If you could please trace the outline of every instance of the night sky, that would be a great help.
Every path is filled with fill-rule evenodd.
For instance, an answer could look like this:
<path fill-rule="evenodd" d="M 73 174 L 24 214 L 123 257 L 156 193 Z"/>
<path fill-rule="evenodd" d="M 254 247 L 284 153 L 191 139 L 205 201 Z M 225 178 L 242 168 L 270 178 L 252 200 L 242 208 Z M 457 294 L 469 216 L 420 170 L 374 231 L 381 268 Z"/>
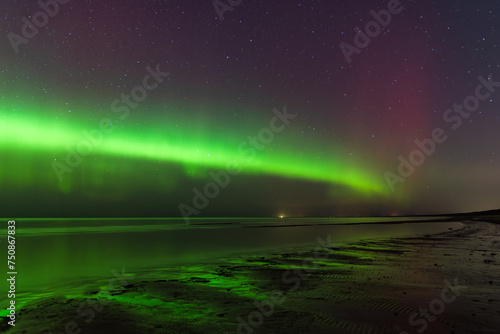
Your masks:
<path fill-rule="evenodd" d="M 475 211 L 500 208 L 500 59 L 500 1 L 371 1 L 281 0 L 275 1 L 223 0 L 213 3 L 209 0 L 129 1 L 65 0 L 56 8 L 50 0 L 45 13 L 37 1 L 7 0 L 1 2 L 0 83 L 0 213 L 6 217 L 62 217 L 273 216 L 396 215 Z"/>

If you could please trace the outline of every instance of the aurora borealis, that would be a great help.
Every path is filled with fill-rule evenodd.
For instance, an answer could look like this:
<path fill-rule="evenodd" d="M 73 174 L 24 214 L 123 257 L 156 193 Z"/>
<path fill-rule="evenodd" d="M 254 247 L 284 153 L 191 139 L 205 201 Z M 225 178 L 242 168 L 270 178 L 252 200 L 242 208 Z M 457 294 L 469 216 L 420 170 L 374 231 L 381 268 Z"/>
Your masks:
<path fill-rule="evenodd" d="M 5 217 L 177 217 L 180 203 L 191 205 L 194 189 L 202 190 L 215 174 L 226 170 L 229 163 L 239 170 L 199 216 L 311 216 L 417 214 L 483 210 L 499 207 L 498 184 L 500 173 L 498 130 L 500 122 L 496 92 L 455 131 L 446 131 L 450 138 L 392 193 L 383 173 L 396 170 L 399 156 L 408 156 L 415 148 L 415 140 L 422 140 L 443 124 L 443 114 L 453 103 L 461 103 L 476 85 L 478 76 L 500 78 L 498 55 L 498 0 L 481 5 L 470 1 L 400 1 L 405 10 L 393 16 L 389 25 L 348 63 L 339 45 L 353 42 L 357 26 L 362 27 L 374 17 L 369 12 L 384 10 L 388 2 L 353 1 L 346 3 L 316 0 L 266 3 L 244 1 L 220 18 L 210 1 L 141 1 L 119 2 L 67 1 L 28 42 L 13 47 L 7 33 L 23 34 L 23 24 L 42 8 L 35 2 L 9 0 L 2 3 L 0 58 L 0 163 L 1 207 Z"/>

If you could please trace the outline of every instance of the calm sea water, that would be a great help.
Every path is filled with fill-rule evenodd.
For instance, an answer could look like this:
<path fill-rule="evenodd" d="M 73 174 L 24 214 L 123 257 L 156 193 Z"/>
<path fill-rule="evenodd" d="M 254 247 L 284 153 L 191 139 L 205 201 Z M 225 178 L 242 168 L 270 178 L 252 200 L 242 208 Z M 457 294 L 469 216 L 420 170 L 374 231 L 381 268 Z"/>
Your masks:
<path fill-rule="evenodd" d="M 50 220 L 22 219 L 16 220 L 16 253 L 17 287 L 18 292 L 40 290 L 85 279 L 96 279 L 110 277 L 110 270 L 125 268 L 128 273 L 209 262 L 214 262 L 218 259 L 270 251 L 281 251 L 294 247 L 317 245 L 317 238 L 331 237 L 334 242 L 350 241 L 368 238 L 404 236 L 445 231 L 450 227 L 458 228 L 460 223 L 411 222 L 425 218 L 399 218 L 370 218 L 274 219 L 217 218 L 193 220 L 190 225 L 179 219 L 94 219 Z M 1 248 L 6 252 L 6 234 L 0 236 Z M 6 291 L 7 285 L 2 281 L 1 291 Z"/>

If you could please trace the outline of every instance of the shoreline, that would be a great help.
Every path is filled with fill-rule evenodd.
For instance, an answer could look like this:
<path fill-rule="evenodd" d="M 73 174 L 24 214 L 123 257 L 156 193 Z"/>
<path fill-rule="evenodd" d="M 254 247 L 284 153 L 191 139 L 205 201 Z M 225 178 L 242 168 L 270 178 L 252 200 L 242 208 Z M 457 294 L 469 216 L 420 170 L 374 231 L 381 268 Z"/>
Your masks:
<path fill-rule="evenodd" d="M 499 266 L 497 262 L 500 251 L 500 224 L 468 220 L 463 228 L 430 235 L 385 239 L 379 238 L 329 245 L 325 235 L 321 247 L 293 250 L 289 252 L 227 259 L 216 265 L 184 266 L 173 272 L 158 272 L 139 276 L 113 290 L 88 291 L 84 294 L 37 300 L 20 309 L 16 325 L 6 333 L 21 333 L 24 329 L 31 333 L 64 333 L 65 325 L 74 323 L 82 333 L 161 333 L 166 331 L 176 333 L 332 333 L 415 333 L 425 327 L 424 333 L 497 333 L 500 326 Z M 442 290 L 446 288 L 450 286 L 467 287 L 454 289 L 460 293 L 454 297 L 448 290 L 441 299 Z M 421 307 L 421 313 L 414 314 Z M 3 324 L 0 329 L 7 329 Z"/>
<path fill-rule="evenodd" d="M 92 223 L 97 233 L 76 233 L 73 229 L 67 234 L 53 234 L 61 230 L 59 224 L 51 224 L 49 232 L 43 234 L 39 228 L 28 231 L 20 222 L 16 233 L 23 247 L 18 247 L 16 257 L 20 265 L 20 274 L 17 278 L 19 291 L 25 293 L 43 289 L 47 291 L 59 290 L 62 285 L 90 279 L 105 279 L 113 276 L 111 269 L 119 270 L 124 267 L 130 272 L 155 271 L 159 268 L 176 267 L 216 261 L 230 257 L 239 257 L 271 253 L 275 251 L 303 245 L 315 246 L 317 237 L 330 234 L 335 242 L 352 241 L 375 237 L 389 238 L 412 235 L 419 233 L 433 233 L 437 231 L 445 231 L 449 227 L 458 227 L 461 223 L 435 223 L 431 222 L 387 224 L 367 224 L 297 226 L 284 228 L 245 228 L 241 226 L 233 226 L 203 227 L 183 225 L 178 229 L 150 229 L 135 222 L 128 233 L 117 232 L 116 226 L 108 229 L 107 222 Z M 265 222 L 256 221 L 252 225 L 265 225 Z M 304 220 L 297 220 L 293 223 L 303 225 Z M 2 315 L 3 303 L 0 299 L 0 315 Z M 280 220 L 286 225 L 290 222 Z"/>

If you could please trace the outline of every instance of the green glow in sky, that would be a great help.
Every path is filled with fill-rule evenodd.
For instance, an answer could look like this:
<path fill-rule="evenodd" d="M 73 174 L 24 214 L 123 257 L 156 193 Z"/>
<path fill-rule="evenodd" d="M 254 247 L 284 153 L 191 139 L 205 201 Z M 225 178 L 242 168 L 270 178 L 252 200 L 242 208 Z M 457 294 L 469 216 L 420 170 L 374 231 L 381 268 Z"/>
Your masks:
<path fill-rule="evenodd" d="M 19 183 L 28 182 L 30 170 L 44 164 L 49 166 L 55 176 L 54 163 L 68 168 L 63 171 L 64 181 L 74 182 L 72 171 L 82 167 L 79 165 L 87 159 L 91 159 L 93 171 L 90 178 L 98 179 L 100 171 L 104 169 L 115 169 L 124 168 L 116 164 L 124 164 L 103 157 L 113 157 L 131 159 L 132 164 L 148 161 L 170 162 L 182 165 L 189 176 L 196 177 L 197 171 L 224 170 L 231 161 L 237 162 L 243 174 L 255 175 L 260 174 L 346 186 L 367 195 L 372 194 L 385 194 L 387 190 L 380 177 L 369 172 L 369 166 L 342 161 L 329 154 L 319 153 L 320 148 L 307 146 L 300 143 L 301 138 L 294 138 L 293 131 L 286 128 L 281 132 L 274 133 L 272 140 L 266 144 L 260 143 L 262 150 L 256 149 L 247 141 L 250 135 L 256 136 L 263 129 L 269 126 L 269 121 L 275 116 L 271 112 L 267 120 L 250 122 L 243 126 L 222 125 L 215 120 L 202 120 L 187 122 L 182 115 L 169 115 L 169 121 L 154 119 L 139 123 L 129 119 L 125 121 L 117 120 L 103 123 L 114 126 L 108 133 L 103 133 L 98 130 L 101 122 L 107 115 L 86 116 L 85 122 L 78 118 L 54 117 L 54 109 L 32 108 L 40 110 L 36 115 L 21 112 L 29 106 L 19 107 L 13 112 L 12 106 L 7 106 L 0 119 L 0 146 L 2 150 L 25 154 L 36 153 L 46 156 L 46 160 L 37 158 L 35 166 L 27 160 L 28 166 L 20 166 L 12 176 L 8 166 L 0 170 L 0 178 L 10 177 L 11 181 L 16 178 Z M 77 159 L 70 159 L 70 164 L 66 158 L 73 150 L 78 152 L 78 148 L 85 150 L 91 148 L 91 154 L 82 157 L 82 162 Z"/>

